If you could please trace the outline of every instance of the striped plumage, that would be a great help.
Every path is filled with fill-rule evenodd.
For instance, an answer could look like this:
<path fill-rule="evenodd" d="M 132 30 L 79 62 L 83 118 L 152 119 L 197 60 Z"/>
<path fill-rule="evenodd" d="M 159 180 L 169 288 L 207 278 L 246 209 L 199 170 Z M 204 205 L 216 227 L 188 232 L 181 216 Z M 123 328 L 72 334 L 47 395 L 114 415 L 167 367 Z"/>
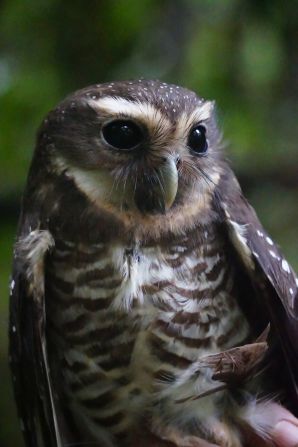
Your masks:
<path fill-rule="evenodd" d="M 208 390 L 213 386 L 207 371 L 195 372 L 192 368 L 199 358 L 243 343 L 249 334 L 248 324 L 237 304 L 233 270 L 224 251 L 224 245 L 213 228 L 203 230 L 203 238 L 194 245 L 191 233 L 178 238 L 165 245 L 128 247 L 117 245 L 98 244 L 86 246 L 67 241 L 58 241 L 50 257 L 47 275 L 49 341 L 58 358 L 58 373 L 65 382 L 66 393 L 78 421 L 85 419 L 86 432 L 100 440 L 100 431 L 104 430 L 123 437 L 123 433 L 131 433 L 141 421 L 146 408 L 159 418 L 163 415 L 154 408 L 158 402 L 168 409 L 168 418 L 176 420 L 183 410 L 185 420 L 191 420 L 198 416 L 197 406 L 188 409 L 189 403 L 175 404 L 176 400 Z M 210 404 L 217 405 L 213 396 L 204 398 Z M 204 406 L 200 419 L 208 419 Z"/>
<path fill-rule="evenodd" d="M 28 446 L 99 445 L 103 447 L 136 446 L 200 446 L 200 438 L 227 447 L 243 447 L 249 435 L 270 439 L 272 402 L 279 399 L 293 411 L 297 411 L 297 348 L 292 344 L 297 334 L 297 279 L 243 197 L 237 181 L 225 161 L 211 103 L 182 88 L 152 80 L 97 85 L 75 93 L 48 115 L 41 128 L 25 194 L 19 230 L 12 285 L 11 326 L 11 354 L 16 396 Z M 108 142 L 111 123 L 121 128 L 127 143 L 111 136 L 116 148 Z M 142 138 L 134 147 L 131 137 Z"/>

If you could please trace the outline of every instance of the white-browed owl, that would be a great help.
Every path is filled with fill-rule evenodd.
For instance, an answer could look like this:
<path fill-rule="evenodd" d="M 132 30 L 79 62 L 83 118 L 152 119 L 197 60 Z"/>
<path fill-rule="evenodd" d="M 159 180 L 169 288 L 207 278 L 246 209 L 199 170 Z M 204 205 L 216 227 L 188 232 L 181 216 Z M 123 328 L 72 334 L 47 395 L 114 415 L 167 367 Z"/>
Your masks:
<path fill-rule="evenodd" d="M 63 447 L 68 445 L 112 447 L 151 446 L 200 446 L 207 442 L 227 447 L 245 446 L 248 439 L 270 439 L 272 409 L 277 401 L 297 414 L 298 410 L 298 307 L 297 280 L 290 266 L 260 224 L 253 210 L 244 198 L 234 175 L 225 160 L 212 102 L 206 101 L 187 89 L 157 81 L 141 80 L 95 85 L 73 93 L 50 113 L 41 126 L 24 196 L 15 251 L 11 294 L 10 350 L 15 393 L 27 446 Z"/>

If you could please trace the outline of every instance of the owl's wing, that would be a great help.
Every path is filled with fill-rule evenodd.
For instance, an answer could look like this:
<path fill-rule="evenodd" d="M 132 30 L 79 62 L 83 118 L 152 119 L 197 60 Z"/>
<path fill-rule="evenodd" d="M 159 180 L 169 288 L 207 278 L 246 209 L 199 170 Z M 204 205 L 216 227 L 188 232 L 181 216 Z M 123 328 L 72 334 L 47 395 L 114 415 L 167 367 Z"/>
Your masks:
<path fill-rule="evenodd" d="M 215 192 L 215 204 L 222 217 L 224 226 L 227 231 L 228 237 L 234 248 L 242 265 L 241 269 L 247 273 L 253 288 L 257 293 L 256 310 L 256 316 L 259 311 L 258 307 L 262 308 L 270 322 L 273 331 L 277 334 L 279 346 L 281 347 L 288 371 L 288 375 L 292 384 L 292 399 L 297 413 L 298 411 L 298 287 L 298 280 L 294 272 L 277 247 L 261 225 L 254 210 L 243 196 L 237 181 L 232 173 L 228 173 L 226 177 L 223 177 Z"/>
<path fill-rule="evenodd" d="M 9 331 L 10 343 L 10 358 L 16 402 L 26 445 L 32 447 L 58 447 L 62 446 L 58 427 L 53 393 L 48 364 L 45 334 L 44 269 L 45 257 L 54 242 L 49 230 L 40 230 L 37 216 L 27 215 L 21 219 L 19 236 L 15 246 L 13 270 L 10 288 L 11 292 L 10 311 L 10 327 Z"/>

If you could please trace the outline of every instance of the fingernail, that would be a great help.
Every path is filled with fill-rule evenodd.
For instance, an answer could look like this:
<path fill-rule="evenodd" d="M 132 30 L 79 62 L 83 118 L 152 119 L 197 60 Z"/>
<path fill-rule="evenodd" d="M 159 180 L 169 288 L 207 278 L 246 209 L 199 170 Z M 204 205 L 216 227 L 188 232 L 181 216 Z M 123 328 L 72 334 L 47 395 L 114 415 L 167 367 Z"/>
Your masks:
<path fill-rule="evenodd" d="M 298 447 L 298 426 L 289 421 L 285 420 L 281 420 L 276 426 L 274 430 L 275 437 L 278 444 L 278 445 L 290 447 Z"/>

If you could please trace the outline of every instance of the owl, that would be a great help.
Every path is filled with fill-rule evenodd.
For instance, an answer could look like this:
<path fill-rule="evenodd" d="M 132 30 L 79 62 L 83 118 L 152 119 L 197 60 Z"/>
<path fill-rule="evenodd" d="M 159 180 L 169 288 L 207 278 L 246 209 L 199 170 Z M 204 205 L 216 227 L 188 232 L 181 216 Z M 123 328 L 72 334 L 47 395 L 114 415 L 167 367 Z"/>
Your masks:
<path fill-rule="evenodd" d="M 24 195 L 15 249 L 11 288 L 10 325 L 10 357 L 16 400 L 26 445 L 51 447 L 97 445 L 103 447 L 164 446 L 203 446 L 207 442 L 226 447 L 243 447 L 249 438 L 270 440 L 273 406 L 279 404 L 298 414 L 298 281 L 292 269 L 263 227 L 245 198 L 223 152 L 221 133 L 217 125 L 214 104 L 181 87 L 143 79 L 90 86 L 69 96 L 48 115 L 41 125 Z"/>

